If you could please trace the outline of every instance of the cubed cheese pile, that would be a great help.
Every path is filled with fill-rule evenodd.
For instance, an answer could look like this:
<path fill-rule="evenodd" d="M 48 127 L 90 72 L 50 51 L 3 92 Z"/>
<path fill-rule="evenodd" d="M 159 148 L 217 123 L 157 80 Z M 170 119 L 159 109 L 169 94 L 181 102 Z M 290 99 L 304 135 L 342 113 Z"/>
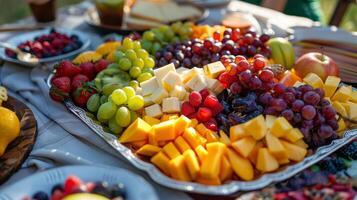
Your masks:
<path fill-rule="evenodd" d="M 152 117 L 159 118 L 166 114 L 180 113 L 182 101 L 187 100 L 190 91 L 200 91 L 203 89 L 208 88 L 212 93 L 217 94 L 221 92 L 224 89 L 222 85 L 216 78 L 220 73 L 226 70 L 221 62 L 215 62 L 205 66 L 205 72 L 203 69 L 195 68 L 190 69 L 182 68 L 176 69 L 174 65 L 170 64 L 154 70 L 154 77 L 146 81 L 140 83 L 141 93 L 143 95 L 145 104 L 145 115 Z"/>
<path fill-rule="evenodd" d="M 261 173 L 271 172 L 279 168 L 280 165 L 286 164 L 292 161 L 301 161 L 307 154 L 307 146 L 302 139 L 303 136 L 299 130 L 294 128 L 282 117 L 267 116 L 266 119 L 261 115 L 245 123 L 230 127 L 230 138 L 222 130 L 218 133 L 207 128 L 196 120 L 191 120 L 183 115 L 180 116 L 170 115 L 163 121 L 147 116 L 143 119 L 139 118 L 127 128 L 119 139 L 121 143 L 130 144 L 136 148 L 136 154 L 146 157 L 165 174 L 180 181 L 193 181 L 210 185 L 218 185 L 233 178 L 233 172 L 242 180 L 252 180 L 258 175 L 255 168 Z"/>

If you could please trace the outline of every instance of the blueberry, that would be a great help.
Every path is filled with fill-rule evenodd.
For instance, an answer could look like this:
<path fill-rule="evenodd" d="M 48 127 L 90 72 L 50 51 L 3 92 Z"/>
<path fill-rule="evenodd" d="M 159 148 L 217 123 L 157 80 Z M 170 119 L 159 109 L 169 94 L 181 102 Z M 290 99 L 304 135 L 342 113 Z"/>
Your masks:
<path fill-rule="evenodd" d="M 79 37 L 76 35 L 74 34 L 70 36 L 71 39 L 75 41 L 79 40 Z"/>
<path fill-rule="evenodd" d="M 56 33 L 56 29 L 52 27 L 50 30 L 50 33 Z"/>
<path fill-rule="evenodd" d="M 108 187 L 108 183 L 104 182 L 97 182 L 95 187 L 93 188 L 92 193 L 101 195 L 106 197 L 109 198 L 111 197 L 111 192 Z"/>
<path fill-rule="evenodd" d="M 56 185 L 52 188 L 51 193 L 52 194 L 57 190 L 61 191 L 62 193 L 64 190 L 62 184 L 58 184 Z"/>
<path fill-rule="evenodd" d="M 67 53 L 70 52 L 74 50 L 74 46 L 70 44 L 66 45 L 63 49 L 63 53 Z"/>
<path fill-rule="evenodd" d="M 49 199 L 48 195 L 44 192 L 40 191 L 40 192 L 35 193 L 32 198 L 35 200 L 48 200 Z"/>
<path fill-rule="evenodd" d="M 111 187 L 111 192 L 112 198 L 120 197 L 124 197 L 125 199 L 126 194 L 126 190 L 124 184 L 120 183 L 116 184 Z"/>
<path fill-rule="evenodd" d="M 75 41 L 75 43 L 79 49 L 83 44 L 83 42 L 79 40 Z"/>

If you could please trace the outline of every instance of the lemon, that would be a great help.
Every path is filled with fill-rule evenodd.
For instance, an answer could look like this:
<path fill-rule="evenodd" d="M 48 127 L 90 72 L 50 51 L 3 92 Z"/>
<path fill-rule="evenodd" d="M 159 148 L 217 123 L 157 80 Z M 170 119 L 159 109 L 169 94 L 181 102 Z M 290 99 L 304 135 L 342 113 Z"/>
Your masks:
<path fill-rule="evenodd" d="M 107 55 L 112 52 L 116 50 L 121 44 L 122 43 L 117 41 L 113 41 L 111 42 L 107 42 L 100 45 L 99 45 L 95 51 L 103 56 Z"/>
<path fill-rule="evenodd" d="M 78 55 L 72 62 L 76 64 L 80 64 L 86 62 L 95 62 L 102 58 L 102 55 L 96 52 L 92 51 L 88 51 L 84 52 Z"/>
<path fill-rule="evenodd" d="M 14 112 L 6 108 L 2 107 L 0 107 L 0 157 L 4 154 L 7 147 L 19 134 L 20 132 L 20 122 L 18 118 Z"/>
<path fill-rule="evenodd" d="M 72 194 L 67 196 L 62 199 L 64 200 L 109 200 L 109 199 L 103 196 L 95 194 L 87 193 L 79 193 L 75 194 Z"/>

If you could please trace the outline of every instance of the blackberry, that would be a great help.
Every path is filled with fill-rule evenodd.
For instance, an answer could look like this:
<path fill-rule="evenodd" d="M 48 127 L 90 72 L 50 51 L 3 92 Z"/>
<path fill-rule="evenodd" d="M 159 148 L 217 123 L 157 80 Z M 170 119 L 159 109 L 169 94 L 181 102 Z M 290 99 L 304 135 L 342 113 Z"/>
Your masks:
<path fill-rule="evenodd" d="M 333 158 L 331 159 L 333 160 L 331 160 L 338 171 L 341 171 L 346 169 L 347 167 L 347 166 L 344 160 L 342 159 L 344 158 L 335 157 Z"/>
<path fill-rule="evenodd" d="M 33 199 L 38 200 L 48 200 L 49 199 L 48 195 L 44 192 L 40 191 L 41 192 L 38 192 L 33 195 Z"/>
<path fill-rule="evenodd" d="M 333 162 L 332 162 L 330 157 L 327 158 L 323 160 L 323 161 L 319 163 L 319 167 L 324 171 L 326 171 L 333 174 L 337 173 L 338 171 Z"/>
<path fill-rule="evenodd" d="M 355 142 L 350 143 L 348 146 L 344 147 L 340 150 L 339 149 L 338 154 L 342 156 L 344 158 L 351 160 L 356 160 L 357 158 L 357 141 L 353 141 Z"/>

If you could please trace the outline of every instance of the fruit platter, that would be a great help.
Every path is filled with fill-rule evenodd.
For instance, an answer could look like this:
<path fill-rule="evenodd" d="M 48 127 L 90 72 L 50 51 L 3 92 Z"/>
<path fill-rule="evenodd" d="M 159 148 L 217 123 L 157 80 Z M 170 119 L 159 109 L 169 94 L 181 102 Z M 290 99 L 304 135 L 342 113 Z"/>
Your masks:
<path fill-rule="evenodd" d="M 17 48 L 23 52 L 32 54 L 38 59 L 38 63 L 42 63 L 55 62 L 60 60 L 72 58 L 89 47 L 90 41 L 87 36 L 87 35 L 81 32 L 73 30 L 69 30 L 58 28 L 50 28 L 41 30 L 15 36 L 6 41 L 7 43 Z M 36 63 L 28 63 L 17 59 L 17 53 L 7 48 L 0 48 L 0 57 L 5 60 L 11 62 L 17 63 L 24 64 L 28 66 L 36 66 Z"/>
<path fill-rule="evenodd" d="M 83 52 L 72 61 L 64 60 L 55 65 L 55 69 L 48 78 L 49 94 L 53 100 L 63 102 L 71 112 L 77 116 L 120 154 L 136 167 L 147 172 L 153 180 L 164 186 L 184 191 L 216 195 L 225 195 L 243 191 L 260 189 L 272 183 L 284 181 L 325 158 L 357 137 L 356 125 L 357 115 L 357 92 L 352 86 L 344 84 L 339 76 L 339 68 L 332 59 L 322 53 L 312 53 L 296 58 L 292 44 L 287 39 L 265 34 L 259 35 L 251 30 L 233 29 L 221 26 L 196 25 L 189 22 L 177 22 L 148 30 L 142 34 L 132 33 L 120 41 L 107 41 L 92 51 Z"/>

